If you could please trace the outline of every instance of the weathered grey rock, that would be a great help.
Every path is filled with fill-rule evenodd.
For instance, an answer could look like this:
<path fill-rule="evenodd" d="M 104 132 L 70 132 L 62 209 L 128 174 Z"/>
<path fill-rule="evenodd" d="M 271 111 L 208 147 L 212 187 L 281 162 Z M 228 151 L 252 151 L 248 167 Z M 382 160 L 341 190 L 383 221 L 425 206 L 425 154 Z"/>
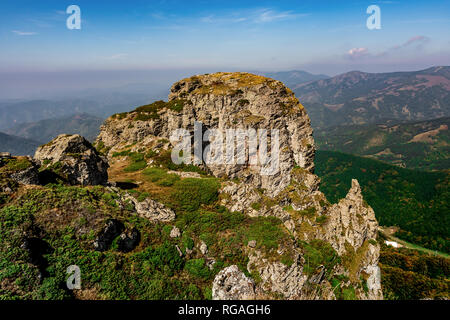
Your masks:
<path fill-rule="evenodd" d="M 169 222 L 175 220 L 175 213 L 170 209 L 166 207 L 162 204 L 153 200 L 148 198 L 141 202 L 140 202 L 135 198 L 128 194 L 126 194 L 124 199 L 129 201 L 134 204 L 136 212 L 142 217 L 148 219 L 152 221 Z"/>
<path fill-rule="evenodd" d="M 352 247 L 356 249 L 362 246 L 365 241 L 371 239 L 376 239 L 378 227 L 374 211 L 363 199 L 360 186 L 357 180 L 353 179 L 351 188 L 346 197 L 330 208 L 330 212 L 328 216 L 328 222 L 326 225 L 326 237 L 339 253 L 345 253 L 345 243 L 349 243 Z M 339 237 L 333 237 L 334 234 L 339 234 Z"/>
<path fill-rule="evenodd" d="M 107 171 L 108 167 L 108 163 L 87 140 L 79 135 L 60 135 L 47 144 L 39 147 L 36 152 L 34 158 L 39 162 L 41 166 L 52 169 L 73 185 L 97 185 L 106 184 L 108 177 Z"/>
<path fill-rule="evenodd" d="M 302 292 L 304 283 L 305 284 L 309 276 L 302 273 L 302 270 L 299 255 L 291 266 L 287 266 L 278 261 L 270 261 L 266 258 L 258 251 L 257 251 L 249 255 L 249 260 L 247 269 L 251 272 L 252 271 L 257 270 L 260 276 L 261 280 L 258 290 L 263 292 L 267 291 L 276 293 L 282 296 L 286 299 L 298 299 L 305 298 Z"/>
<path fill-rule="evenodd" d="M 174 226 L 171 231 L 170 233 L 170 237 L 173 238 L 177 238 L 181 236 L 181 232 L 180 232 L 179 228 L 178 228 L 175 226 Z"/>
<path fill-rule="evenodd" d="M 248 242 L 248 246 L 251 248 L 255 248 L 256 246 L 256 241 L 254 240 L 252 240 Z"/>
<path fill-rule="evenodd" d="M 206 255 L 208 252 L 208 248 L 205 242 L 203 241 L 201 241 L 199 249 L 200 249 L 201 254 Z"/>
<path fill-rule="evenodd" d="M 212 296 L 213 300 L 251 300 L 256 298 L 255 291 L 255 286 L 254 282 L 242 273 L 236 265 L 232 265 L 220 271 L 216 276 L 213 283 L 212 292 Z"/>
<path fill-rule="evenodd" d="M 30 161 L 32 164 L 30 167 L 24 170 L 13 173 L 10 176 L 11 179 L 19 183 L 27 185 L 38 185 L 39 183 L 39 175 L 38 168 L 34 162 Z"/>

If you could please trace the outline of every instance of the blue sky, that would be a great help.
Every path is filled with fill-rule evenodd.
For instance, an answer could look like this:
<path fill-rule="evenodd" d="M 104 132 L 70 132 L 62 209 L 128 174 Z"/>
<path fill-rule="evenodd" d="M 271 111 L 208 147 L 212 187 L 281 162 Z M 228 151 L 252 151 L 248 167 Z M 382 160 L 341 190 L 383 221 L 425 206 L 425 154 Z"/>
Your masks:
<path fill-rule="evenodd" d="M 421 69 L 434 65 L 450 65 L 450 1 L 402 1 L 312 1 L 308 0 L 286 1 L 111 1 L 74 0 L 68 1 L 45 1 L 1 0 L 0 5 L 0 72 L 60 71 L 77 70 L 142 70 L 165 69 L 258 70 L 274 71 L 279 70 L 302 69 L 315 73 L 325 73 L 331 75 L 357 69 L 371 72 Z M 75 3 L 81 8 L 82 30 L 67 30 L 66 25 L 66 7 Z M 366 7 L 376 3 L 381 9 L 381 30 L 368 30 L 366 26 Z"/>

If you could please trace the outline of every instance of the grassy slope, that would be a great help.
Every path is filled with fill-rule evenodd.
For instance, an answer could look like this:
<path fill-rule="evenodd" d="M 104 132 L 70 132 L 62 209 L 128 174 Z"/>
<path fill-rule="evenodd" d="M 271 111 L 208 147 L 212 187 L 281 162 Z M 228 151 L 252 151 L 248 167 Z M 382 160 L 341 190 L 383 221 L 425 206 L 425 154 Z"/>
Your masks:
<path fill-rule="evenodd" d="M 321 189 L 332 203 L 346 195 L 350 186 L 352 178 L 356 178 L 360 182 L 365 199 L 373 207 L 380 225 L 386 226 L 395 225 L 403 229 L 395 235 L 407 241 L 415 243 L 430 249 L 446 252 L 450 252 L 450 222 L 448 201 L 449 197 L 449 174 L 445 172 L 423 172 L 404 169 L 374 160 L 351 155 L 328 151 L 318 151 L 316 157 L 316 172 L 322 179 Z"/>
<path fill-rule="evenodd" d="M 145 155 L 128 152 L 123 166 L 119 160 L 116 164 L 121 168 L 111 172 L 111 180 L 141 181 L 140 185 L 134 185 L 134 189 L 127 191 L 142 201 L 147 197 L 158 199 L 176 212 L 176 219 L 169 223 L 156 223 L 137 216 L 128 202 L 119 205 L 118 200 L 122 191 L 115 191 L 101 186 L 91 187 L 67 186 L 59 184 L 19 188 L 13 196 L 0 194 L 0 299 L 207 299 L 211 298 L 211 284 L 215 274 L 225 266 L 235 264 L 250 276 L 246 269 L 248 260 L 245 249 L 249 240 L 256 240 L 258 249 L 275 259 L 292 263 L 292 259 L 286 252 L 281 256 L 277 252 L 278 247 L 286 242 L 292 241 L 279 219 L 272 217 L 248 217 L 241 213 L 233 213 L 218 205 L 218 189 L 220 180 L 202 175 L 201 178 L 181 178 L 176 175 L 167 173 L 167 168 L 143 169 L 137 165 Z M 119 252 L 116 238 L 107 251 L 100 252 L 93 250 L 93 242 L 109 219 L 115 219 L 122 222 L 128 230 L 138 229 L 141 240 L 137 248 L 127 253 Z M 69 291 L 65 288 L 66 270 L 69 265 L 78 265 L 81 270 L 83 291 Z M 211 261 L 199 252 L 198 246 L 202 240 L 208 245 L 208 256 L 215 259 L 215 265 L 210 269 L 207 264 Z M 174 225 L 182 231 L 182 237 L 172 239 L 169 235 Z M 24 244 L 27 238 L 35 244 L 33 252 L 26 250 Z M 156 163 L 163 163 L 168 159 L 156 157 Z M 181 258 L 175 246 L 180 248 L 185 254 Z M 190 168 L 175 168 L 183 171 Z"/>

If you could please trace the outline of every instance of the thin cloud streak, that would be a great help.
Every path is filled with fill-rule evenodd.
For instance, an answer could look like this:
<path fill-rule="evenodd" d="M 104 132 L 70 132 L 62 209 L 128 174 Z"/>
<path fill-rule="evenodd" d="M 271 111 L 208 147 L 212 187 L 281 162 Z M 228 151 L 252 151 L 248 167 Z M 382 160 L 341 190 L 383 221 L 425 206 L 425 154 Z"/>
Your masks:
<path fill-rule="evenodd" d="M 12 32 L 20 36 L 29 36 L 36 35 L 39 33 L 33 32 L 29 32 L 17 30 L 12 30 Z"/>

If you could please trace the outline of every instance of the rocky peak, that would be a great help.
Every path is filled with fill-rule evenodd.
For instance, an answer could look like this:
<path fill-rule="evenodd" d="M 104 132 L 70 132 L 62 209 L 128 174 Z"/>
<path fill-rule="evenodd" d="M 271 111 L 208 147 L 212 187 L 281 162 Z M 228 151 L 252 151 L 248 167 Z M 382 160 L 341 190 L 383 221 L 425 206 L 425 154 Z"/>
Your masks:
<path fill-rule="evenodd" d="M 310 121 L 304 108 L 291 90 L 278 81 L 268 78 L 247 73 L 216 73 L 190 77 L 177 82 L 172 86 L 168 103 L 161 102 L 141 107 L 130 113 L 112 116 L 103 127 L 96 143 L 113 152 L 127 144 L 138 142 L 140 145 L 148 143 L 155 137 L 169 138 L 176 129 L 182 128 L 193 132 L 195 122 L 202 122 L 203 130 L 212 129 L 220 130 L 225 138 L 227 129 L 266 129 L 268 137 L 273 129 L 279 130 L 279 170 L 271 177 L 260 175 L 261 165 L 238 164 L 224 165 L 206 165 L 207 169 L 215 176 L 244 179 L 246 183 L 265 190 L 269 195 L 274 196 L 289 184 L 291 179 L 290 174 L 295 165 L 312 172 L 314 168 L 314 143 Z M 250 158 L 248 152 L 245 157 Z"/>

